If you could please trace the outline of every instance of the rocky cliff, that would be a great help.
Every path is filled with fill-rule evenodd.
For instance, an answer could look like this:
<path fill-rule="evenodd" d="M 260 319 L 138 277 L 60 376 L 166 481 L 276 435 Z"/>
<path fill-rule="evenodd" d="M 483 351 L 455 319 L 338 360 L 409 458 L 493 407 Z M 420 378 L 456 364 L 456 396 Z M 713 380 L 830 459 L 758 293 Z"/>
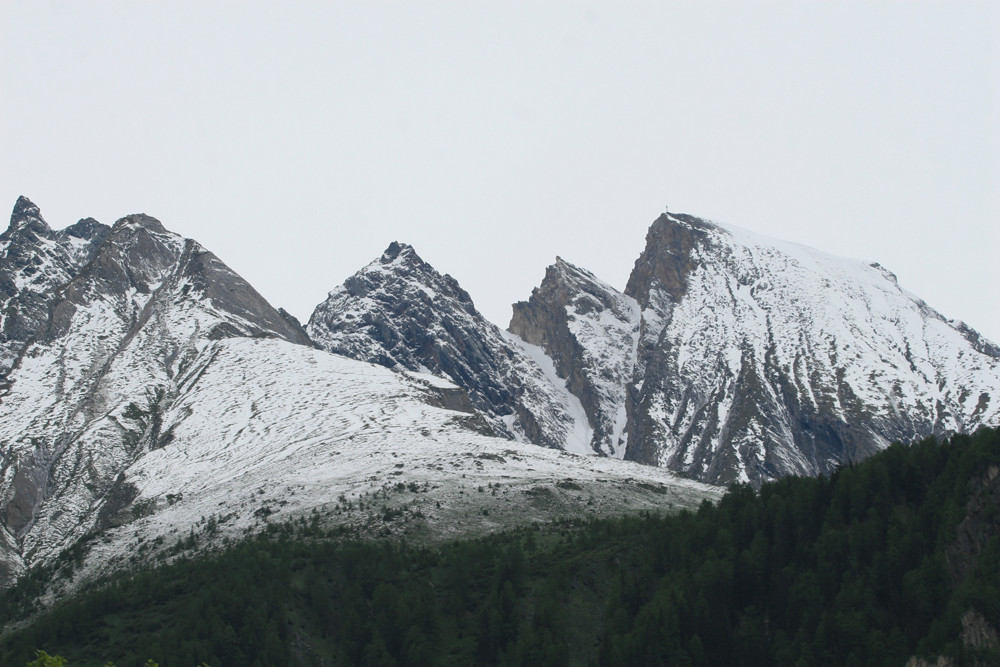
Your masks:
<path fill-rule="evenodd" d="M 91 259 L 111 228 L 90 219 L 85 219 L 61 231 L 53 231 L 42 217 L 38 207 L 22 196 L 15 204 L 8 229 L 0 237 L 0 377 L 6 375 L 27 341 L 46 324 L 49 302 L 55 297 L 56 288 L 70 281 Z"/>
<path fill-rule="evenodd" d="M 479 314 L 467 292 L 449 274 L 442 275 L 421 259 L 410 245 L 392 243 L 380 257 L 331 291 L 326 301 L 316 308 L 306 328 L 315 343 L 327 351 L 389 367 L 431 373 L 448 379 L 463 389 L 496 434 L 545 446 L 591 452 L 589 427 L 575 394 L 567 390 L 565 381 L 558 379 L 547 356 L 506 334 Z"/>
<path fill-rule="evenodd" d="M 585 408 L 594 432 L 596 451 L 675 470 L 711 483 L 760 482 L 785 475 L 826 473 L 847 461 L 859 460 L 895 441 L 970 430 L 999 421 L 1000 354 L 995 346 L 960 322 L 948 320 L 898 285 L 895 276 L 881 266 L 829 256 L 821 252 L 684 215 L 662 215 L 649 229 L 645 246 L 622 293 L 558 258 L 529 300 L 515 305 L 510 331 L 542 348 Z"/>
<path fill-rule="evenodd" d="M 509 331 L 529 343 L 541 347 L 551 358 L 559 377 L 565 379 L 567 388 L 579 398 L 593 432 L 591 446 L 595 452 L 620 458 L 625 454 L 628 435 L 626 431 L 627 416 L 626 399 L 635 369 L 640 308 L 636 300 L 620 293 L 588 272 L 557 257 L 556 263 L 548 268 L 540 286 L 533 291 L 529 301 L 514 304 Z"/>

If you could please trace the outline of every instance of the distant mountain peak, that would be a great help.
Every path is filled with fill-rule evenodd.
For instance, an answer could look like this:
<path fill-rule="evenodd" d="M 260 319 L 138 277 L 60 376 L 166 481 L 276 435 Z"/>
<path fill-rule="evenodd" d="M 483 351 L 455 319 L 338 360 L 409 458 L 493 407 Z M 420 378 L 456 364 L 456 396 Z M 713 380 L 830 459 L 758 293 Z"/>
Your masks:
<path fill-rule="evenodd" d="M 645 248 L 636 262 L 625 289 L 624 293 L 634 298 L 645 308 L 649 303 L 650 292 L 656 285 L 677 302 L 685 293 L 687 276 L 694 267 L 691 255 L 694 248 L 713 231 L 721 229 L 713 223 L 685 214 L 671 214 L 663 213 L 655 220 L 647 232 Z"/>
<path fill-rule="evenodd" d="M 408 260 L 415 263 L 424 264 L 423 260 L 418 256 L 414 248 L 409 244 L 392 241 L 383 253 L 380 259 L 380 263 L 387 264 L 392 263 L 398 260 Z"/>
<path fill-rule="evenodd" d="M 33 203 L 27 196 L 20 195 L 15 203 L 12 213 L 11 220 L 20 219 L 27 217 L 40 217 L 40 211 L 38 206 Z"/>
<path fill-rule="evenodd" d="M 12 232 L 29 226 L 35 233 L 46 234 L 50 233 L 51 229 L 42 217 L 39 207 L 26 197 L 22 195 L 18 199 L 15 204 L 11 216 L 8 234 Z"/>
<path fill-rule="evenodd" d="M 141 213 L 126 216 L 118 220 L 112 228 L 112 234 L 123 228 L 140 228 L 156 234 L 173 234 L 164 228 L 161 222 L 157 219 L 151 216 Z"/>

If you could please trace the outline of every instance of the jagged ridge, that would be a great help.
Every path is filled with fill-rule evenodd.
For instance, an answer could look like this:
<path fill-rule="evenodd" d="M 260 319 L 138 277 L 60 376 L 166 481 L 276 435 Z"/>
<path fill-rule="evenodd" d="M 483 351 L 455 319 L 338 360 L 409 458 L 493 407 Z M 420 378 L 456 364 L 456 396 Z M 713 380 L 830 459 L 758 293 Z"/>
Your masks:
<path fill-rule="evenodd" d="M 442 275 L 421 259 L 411 246 L 393 242 L 381 256 L 333 290 L 312 315 L 306 328 L 314 342 L 327 351 L 386 366 L 430 373 L 449 379 L 464 389 L 497 434 L 552 447 L 565 448 L 568 441 L 577 444 L 577 450 L 590 451 L 585 424 L 576 423 L 582 410 L 566 403 L 573 398 L 560 380 L 553 383 L 527 347 L 510 338 L 480 315 L 469 296 L 449 274 Z"/>
<path fill-rule="evenodd" d="M 44 325 L 48 314 L 48 306 L 58 287 L 70 281 L 91 259 L 99 246 L 110 232 L 110 228 L 92 219 L 85 219 L 59 232 L 53 231 L 45 221 L 36 205 L 22 195 L 15 204 L 8 229 L 0 237 L 0 379 L 10 370 L 27 341 Z"/>
<path fill-rule="evenodd" d="M 624 403 L 628 423 L 622 441 L 627 459 L 671 468 L 712 483 L 769 480 L 789 474 L 819 474 L 882 449 L 891 442 L 971 430 L 1000 420 L 995 394 L 1000 383 L 997 347 L 961 323 L 950 321 L 898 286 L 895 276 L 880 266 L 837 258 L 804 247 L 765 238 L 686 215 L 663 215 L 652 225 L 623 295 L 558 259 L 528 303 L 516 304 L 510 330 L 543 346 L 586 407 L 592 423 L 604 421 Z M 612 377 L 627 394 L 607 392 L 601 397 L 591 388 Z M 630 305 L 642 309 L 637 320 Z"/>
<path fill-rule="evenodd" d="M 358 534 L 380 534 L 391 529 L 383 514 L 407 516 L 399 524 L 429 537 L 480 531 L 558 516 L 688 506 L 718 495 L 715 490 L 645 466 L 580 457 L 494 438 L 461 389 L 434 376 L 387 369 L 319 351 L 293 318 L 271 307 L 241 278 L 194 241 L 169 233 L 154 217 L 135 215 L 118 220 L 69 280 L 46 293 L 46 319 L 24 344 L 0 394 L 0 589 L 34 566 L 49 563 L 70 546 L 83 556 L 84 580 L 96 573 L 140 562 L 212 517 L 220 540 L 262 529 L 271 515 L 286 518 L 322 511 L 324 522 L 347 526 Z M 457 286 L 448 294 L 471 316 L 478 314 Z M 41 218 L 32 206 L 22 205 L 17 220 Z M 51 243 L 42 229 L 31 241 L 42 248 Z M 405 259 L 404 247 L 386 261 Z M 527 363 L 525 353 L 510 363 Z"/>

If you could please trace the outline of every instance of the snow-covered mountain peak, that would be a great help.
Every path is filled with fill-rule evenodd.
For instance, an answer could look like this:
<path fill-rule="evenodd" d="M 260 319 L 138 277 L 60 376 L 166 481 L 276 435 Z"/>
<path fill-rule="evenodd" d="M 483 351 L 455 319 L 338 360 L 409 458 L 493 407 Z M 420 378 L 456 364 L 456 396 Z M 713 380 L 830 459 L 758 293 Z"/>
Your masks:
<path fill-rule="evenodd" d="M 389 264 L 397 261 L 402 264 L 414 264 L 418 266 L 426 266 L 425 262 L 418 256 L 414 248 L 409 244 L 392 241 L 381 256 L 379 260 L 381 264 Z"/>
<path fill-rule="evenodd" d="M 1000 365 L 976 332 L 963 331 L 899 285 L 894 275 L 879 264 L 837 257 L 801 245 L 770 239 L 741 229 L 678 214 L 661 216 L 650 229 L 646 246 L 625 288 L 644 308 L 638 362 L 644 380 L 636 387 L 629 432 L 629 458 L 688 472 L 706 481 L 763 480 L 791 473 L 816 474 L 873 453 L 890 442 L 968 429 L 1000 419 L 1000 407 L 993 396 L 1000 385 Z"/>
<path fill-rule="evenodd" d="M 51 231 L 48 225 L 44 220 L 41 215 L 39 207 L 26 197 L 22 195 L 17 200 L 12 211 L 8 233 L 12 232 L 24 227 L 35 227 L 38 233 L 44 234 Z"/>
<path fill-rule="evenodd" d="M 71 281 L 90 260 L 109 232 L 108 227 L 90 219 L 83 220 L 59 232 L 54 232 L 44 220 L 38 207 L 22 195 L 15 204 L 9 228 L 0 237 L 0 377 L 6 374 L 15 362 L 25 343 L 44 326 L 48 318 L 48 307 L 56 295 L 56 290 Z"/>
<path fill-rule="evenodd" d="M 328 299 L 316 308 L 306 328 L 314 342 L 327 351 L 386 366 L 434 374 L 448 379 L 467 391 L 470 399 L 497 434 L 563 449 L 571 439 L 577 451 L 587 451 L 589 436 L 583 437 L 589 428 L 575 398 L 551 369 L 551 361 L 536 354 L 537 348 L 512 339 L 476 311 L 471 298 L 452 276 L 440 273 L 418 257 L 410 246 L 394 242 L 381 256 L 329 293 Z"/>

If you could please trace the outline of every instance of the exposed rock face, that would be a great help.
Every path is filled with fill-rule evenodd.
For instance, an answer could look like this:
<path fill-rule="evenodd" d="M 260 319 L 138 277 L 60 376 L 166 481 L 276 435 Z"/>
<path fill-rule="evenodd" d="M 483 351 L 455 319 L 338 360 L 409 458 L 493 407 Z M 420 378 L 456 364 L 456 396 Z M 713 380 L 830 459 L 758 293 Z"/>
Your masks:
<path fill-rule="evenodd" d="M 37 206 L 24 197 L 20 197 L 15 205 L 8 228 L 0 237 L 0 377 L 7 374 L 25 344 L 47 321 L 49 303 L 54 297 L 56 288 L 70 281 L 93 256 L 97 249 L 111 229 L 91 219 L 85 219 L 59 232 L 53 231 L 43 219 Z"/>
<path fill-rule="evenodd" d="M 373 262 L 332 291 L 325 302 L 316 308 L 306 328 L 311 338 L 321 348 L 334 353 L 386 366 L 431 373 L 448 379 L 466 391 L 471 401 L 497 434 L 560 449 L 577 436 L 578 448 L 590 446 L 587 434 L 576 436 L 577 430 L 585 431 L 587 426 L 576 423 L 583 418 L 565 402 L 573 396 L 566 391 L 564 381 L 553 385 L 526 347 L 508 336 L 479 314 L 467 292 L 450 275 L 442 275 L 421 259 L 411 246 L 394 242 Z"/>
<path fill-rule="evenodd" d="M 693 507 L 720 491 L 651 467 L 561 452 L 489 436 L 505 428 L 516 437 L 565 445 L 580 422 L 563 401 L 573 395 L 548 381 L 556 372 L 542 352 L 482 321 L 467 295 L 452 279 L 437 274 L 406 246 L 396 245 L 343 288 L 343 303 L 365 313 L 370 332 L 347 319 L 329 335 L 346 332 L 344 349 L 374 350 L 393 370 L 317 350 L 294 318 L 269 306 L 254 289 L 197 243 L 171 233 L 149 215 L 128 215 L 108 230 L 90 220 L 53 236 L 29 201 L 21 200 L 3 250 L 20 263 L 5 266 L 15 300 L 36 290 L 46 316 L 33 325 L 0 389 L 0 590 L 35 565 L 51 564 L 70 546 L 83 561 L 72 582 L 139 563 L 160 545 L 202 528 L 206 516 L 227 540 L 261 529 L 269 516 L 284 520 L 310 515 L 369 536 L 405 525 L 425 536 L 452 537 L 561 516 Z M 401 370 L 407 365 L 476 383 L 469 393 L 434 375 Z M 557 489 L 552 506 L 536 506 L 530 494 L 537 486 Z M 60 248 L 59 234 L 85 240 L 69 242 L 73 263 Z M 409 517 L 387 526 L 386 505 Z M 556 486 L 568 476 L 575 481 L 572 492 Z M 506 413 L 489 412 L 492 405 L 503 405 Z M 479 494 L 487 484 L 498 491 Z"/>
<path fill-rule="evenodd" d="M 670 297 L 671 302 L 678 302 L 687 291 L 688 278 L 697 265 L 697 257 L 693 255 L 695 248 L 704 243 L 712 232 L 718 228 L 709 222 L 684 214 L 663 215 L 652 224 L 646 236 L 646 247 L 636 262 L 626 286 L 625 293 L 639 300 L 641 308 L 648 308 L 655 290 Z"/>
<path fill-rule="evenodd" d="M 586 409 L 595 434 L 595 450 L 651 465 L 664 466 L 710 483 L 761 482 L 786 475 L 826 473 L 846 461 L 862 459 L 894 441 L 965 431 L 1000 421 L 1000 404 L 994 394 L 1000 386 L 1000 356 L 995 345 L 961 323 L 949 321 L 898 286 L 894 275 L 879 266 L 832 257 L 804 247 L 763 238 L 685 215 L 662 215 L 653 225 L 623 294 L 558 259 L 528 302 L 516 304 L 510 331 L 543 348 Z"/>
<path fill-rule="evenodd" d="M 663 215 L 654 225 L 625 292 L 644 306 L 637 366 L 640 382 L 632 393 L 628 459 L 666 466 L 718 484 L 744 479 L 755 483 L 793 473 L 826 473 L 845 461 L 860 459 L 895 441 L 969 430 L 1000 418 L 1000 406 L 992 394 L 1000 384 L 1000 360 L 976 334 L 960 328 L 902 290 L 891 273 L 880 267 L 833 257 L 796 245 L 774 241 L 686 216 Z"/>
<path fill-rule="evenodd" d="M 595 452 L 620 457 L 624 454 L 626 442 L 626 393 L 633 376 L 640 310 L 635 300 L 620 293 L 588 272 L 557 258 L 556 263 L 548 268 L 540 287 L 534 289 L 529 301 L 515 304 L 509 331 L 531 344 L 539 346 L 551 357 L 560 378 L 565 378 L 568 389 L 579 398 L 593 431 L 591 447 Z"/>
<path fill-rule="evenodd" d="M 50 270 L 49 291 L 31 304 L 47 312 L 24 346 L 0 399 L 0 519 L 5 536 L 0 542 L 0 565 L 14 573 L 22 566 L 19 554 L 52 552 L 75 541 L 92 528 L 99 509 L 106 503 L 121 505 L 103 519 L 108 521 L 130 502 L 128 482 L 121 474 L 139 457 L 170 442 L 160 417 L 179 392 L 176 380 L 212 340 L 233 337 L 275 337 L 308 346 L 308 337 L 271 307 L 254 289 L 198 244 L 166 231 L 157 220 L 140 214 L 121 219 L 107 232 L 89 220 L 76 226 L 96 247 L 78 242 L 77 265 L 89 258 L 71 277 L 69 271 Z M 48 238 L 40 218 L 30 216 L 32 209 L 19 201 L 22 222 L 11 229 L 9 249 L 32 233 L 35 245 L 50 253 L 47 257 L 65 259 L 69 253 L 58 254 L 59 241 Z M 19 304 L 29 302 L 22 286 Z"/>

